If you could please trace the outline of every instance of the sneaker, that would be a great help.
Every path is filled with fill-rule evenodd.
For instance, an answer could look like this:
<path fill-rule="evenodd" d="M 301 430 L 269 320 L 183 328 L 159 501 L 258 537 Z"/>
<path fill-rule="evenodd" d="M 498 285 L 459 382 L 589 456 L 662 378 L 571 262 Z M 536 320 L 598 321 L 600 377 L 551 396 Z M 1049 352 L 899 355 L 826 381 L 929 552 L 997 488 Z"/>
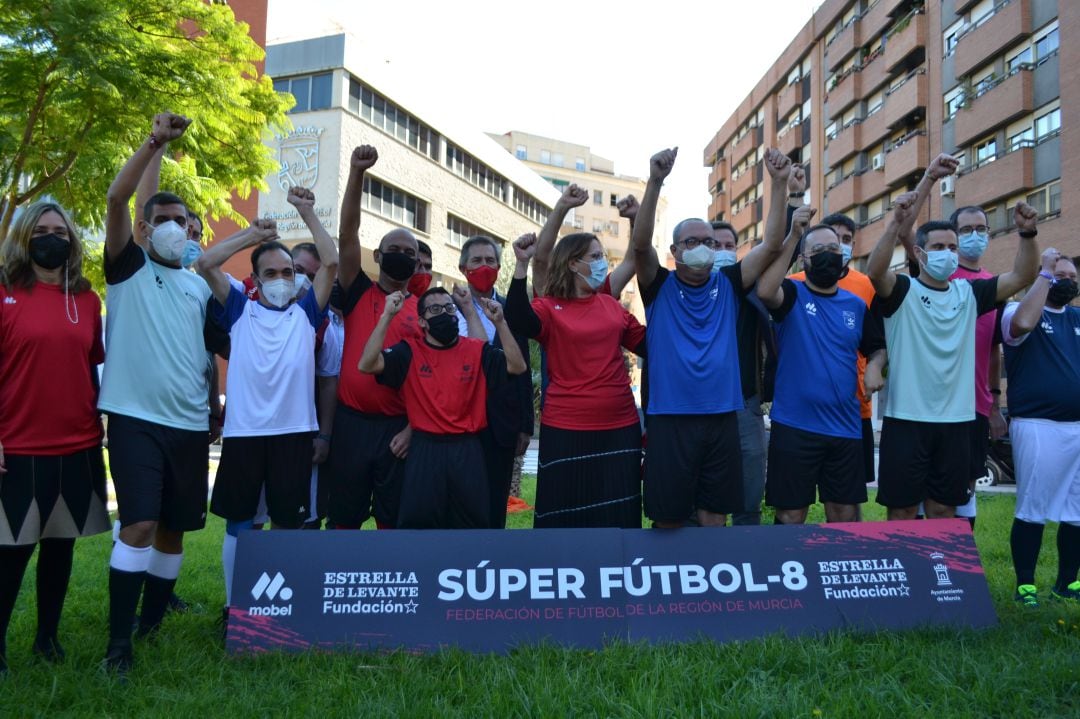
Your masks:
<path fill-rule="evenodd" d="M 1016 593 L 1014 598 L 1016 602 L 1020 603 L 1024 606 L 1034 608 L 1039 606 L 1039 604 L 1036 585 L 1026 584 L 1017 587 Z"/>
<path fill-rule="evenodd" d="M 44 660 L 51 663 L 58 663 L 63 661 L 65 657 L 65 653 L 56 636 L 47 637 L 37 636 L 32 646 L 32 653 Z"/>
<path fill-rule="evenodd" d="M 1060 589 L 1056 586 L 1051 589 L 1051 597 L 1058 600 L 1074 602 L 1080 602 L 1080 581 L 1076 581 L 1069 584 L 1066 588 Z"/>
<path fill-rule="evenodd" d="M 126 639 L 120 640 L 110 640 L 107 651 L 102 663 L 102 668 L 105 672 L 115 674 L 118 679 L 124 680 L 133 667 L 134 661 L 131 641 Z"/>
<path fill-rule="evenodd" d="M 166 612 L 171 612 L 181 614 L 189 611 L 191 607 L 187 602 L 180 597 L 174 592 L 171 595 L 168 601 Z"/>

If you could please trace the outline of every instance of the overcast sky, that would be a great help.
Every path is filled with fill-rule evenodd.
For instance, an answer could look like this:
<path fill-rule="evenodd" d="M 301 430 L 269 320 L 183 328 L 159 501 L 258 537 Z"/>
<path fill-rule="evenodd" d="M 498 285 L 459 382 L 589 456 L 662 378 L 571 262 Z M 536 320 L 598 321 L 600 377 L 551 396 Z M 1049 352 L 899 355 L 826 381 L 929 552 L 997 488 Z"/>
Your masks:
<path fill-rule="evenodd" d="M 705 215 L 709 199 L 702 153 L 713 135 L 808 20 L 822 0 L 667 0 L 651 4 L 554 0 L 527 3 L 502 0 L 410 0 L 406 2 L 343 2 L 332 0 L 269 0 L 268 42 L 327 34 L 342 26 L 368 46 L 367 50 L 414 88 L 423 87 L 433 100 L 463 113 L 478 130 L 500 133 L 515 129 L 588 145 L 593 152 L 616 161 L 616 172 L 645 178 L 651 153 L 668 146 L 679 146 L 679 159 L 665 187 L 671 225 L 680 218 Z"/>

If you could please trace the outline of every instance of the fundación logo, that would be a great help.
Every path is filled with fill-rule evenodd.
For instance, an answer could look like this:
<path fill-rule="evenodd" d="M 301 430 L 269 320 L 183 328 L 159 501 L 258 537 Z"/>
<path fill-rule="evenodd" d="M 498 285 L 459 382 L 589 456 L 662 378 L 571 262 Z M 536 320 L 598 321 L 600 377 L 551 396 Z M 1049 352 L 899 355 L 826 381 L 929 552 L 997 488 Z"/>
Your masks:
<path fill-rule="evenodd" d="M 285 585 L 285 578 L 281 572 L 276 572 L 273 578 L 264 571 L 250 591 L 255 602 L 264 601 L 273 602 L 277 600 L 288 602 L 293 597 L 293 590 Z M 262 616 L 291 616 L 292 605 L 279 606 L 272 604 L 268 606 L 251 606 L 248 610 L 249 615 Z"/>

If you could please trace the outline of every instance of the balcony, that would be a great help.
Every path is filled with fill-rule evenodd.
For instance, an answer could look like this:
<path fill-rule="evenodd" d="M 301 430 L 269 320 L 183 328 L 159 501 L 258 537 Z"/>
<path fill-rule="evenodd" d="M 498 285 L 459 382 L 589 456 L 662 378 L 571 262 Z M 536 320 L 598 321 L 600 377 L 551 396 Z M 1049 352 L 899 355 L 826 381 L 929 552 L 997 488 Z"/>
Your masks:
<path fill-rule="evenodd" d="M 827 148 L 829 160 L 828 164 L 833 167 L 839 166 L 845 160 L 861 148 L 861 122 L 857 121 L 848 127 L 841 129 L 837 137 L 828 142 Z"/>
<path fill-rule="evenodd" d="M 954 136 L 956 146 L 965 146 L 973 140 L 1010 121 L 1033 111 L 1034 107 L 1034 82 L 1032 69 L 1024 66 L 1005 78 L 958 111 L 954 119 Z"/>
<path fill-rule="evenodd" d="M 907 0 L 878 0 L 861 16 L 862 36 L 864 42 L 871 40 L 885 30 L 899 8 L 904 5 Z"/>
<path fill-rule="evenodd" d="M 710 172 L 708 180 L 708 188 L 712 193 L 719 182 L 726 182 L 727 178 L 727 165 L 725 161 L 721 159 L 714 164 Z"/>
<path fill-rule="evenodd" d="M 786 86 L 781 90 L 778 96 L 776 109 L 778 117 L 782 119 L 786 117 L 803 102 L 802 91 L 803 82 L 800 80 Z"/>
<path fill-rule="evenodd" d="M 904 65 L 910 67 L 922 60 L 917 55 L 925 56 L 925 49 L 927 37 L 927 16 L 921 12 L 916 12 L 899 21 L 886 39 L 885 46 L 885 64 L 891 74 Z"/>
<path fill-rule="evenodd" d="M 730 197 L 736 199 L 740 197 L 757 183 L 755 179 L 756 174 L 754 166 L 751 166 L 736 178 L 732 179 L 730 186 Z"/>
<path fill-rule="evenodd" d="M 733 144 L 729 157 L 730 162 L 732 167 L 736 166 L 755 146 L 754 141 L 756 134 L 755 128 L 751 128 L 744 136 Z"/>
<path fill-rule="evenodd" d="M 1032 28 L 1031 0 L 1012 0 L 999 8 L 996 13 L 980 21 L 976 18 L 977 24 L 959 37 L 954 56 L 954 70 L 956 77 L 967 76 L 976 68 L 991 59 L 1022 38 L 1030 35 Z"/>
<path fill-rule="evenodd" d="M 861 182 L 858 189 L 858 193 L 855 198 L 857 204 L 864 204 L 873 199 L 885 193 L 888 189 L 886 183 L 884 171 L 871 169 L 865 171 L 861 177 Z"/>
<path fill-rule="evenodd" d="M 826 100 L 825 115 L 831 119 L 836 119 L 861 96 L 861 72 L 851 72 L 846 76 L 840 79 L 835 86 L 829 89 Z"/>
<path fill-rule="evenodd" d="M 957 207 L 968 205 L 986 206 L 1012 195 L 1020 194 L 1034 187 L 1034 148 L 1027 147 L 1001 155 L 995 160 L 984 164 L 958 177 L 955 184 L 955 199 Z"/>
<path fill-rule="evenodd" d="M 885 230 L 888 223 L 888 212 L 880 217 L 868 222 L 857 230 L 855 234 L 853 250 L 853 257 L 864 257 L 870 254 L 879 241 Z"/>
<path fill-rule="evenodd" d="M 862 124 L 861 142 L 858 148 L 863 151 L 867 151 L 880 143 L 889 133 L 889 129 L 885 114 L 885 106 L 884 104 L 872 114 L 864 118 Z"/>
<path fill-rule="evenodd" d="M 711 221 L 721 217 L 727 218 L 728 210 L 728 204 L 726 195 L 721 194 L 713 197 L 708 210 L 708 217 Z"/>
<path fill-rule="evenodd" d="M 884 121 L 889 128 L 895 128 L 915 119 L 925 117 L 929 98 L 929 85 L 927 73 L 918 70 L 913 76 L 909 76 L 902 84 L 891 90 L 885 100 L 883 109 Z"/>
<path fill-rule="evenodd" d="M 781 136 L 777 140 L 777 148 L 784 154 L 790 156 L 795 149 L 801 147 L 801 143 L 802 129 L 801 125 L 793 125 Z"/>
<path fill-rule="evenodd" d="M 981 0 L 954 0 L 954 12 L 958 17 L 974 6 Z"/>
<path fill-rule="evenodd" d="M 861 195 L 861 188 L 862 174 L 852 174 L 836 185 L 828 189 L 826 193 L 828 214 L 848 211 L 857 204 L 857 200 Z"/>
<path fill-rule="evenodd" d="M 745 205 L 736 213 L 732 215 L 730 221 L 738 233 L 740 233 L 754 224 L 754 203 L 750 202 Z"/>
<path fill-rule="evenodd" d="M 845 27 L 826 47 L 826 62 L 829 72 L 835 72 L 843 63 L 861 44 L 860 21 L 857 17 Z"/>
<path fill-rule="evenodd" d="M 907 181 L 915 175 L 924 171 L 929 164 L 929 141 L 924 131 L 893 147 L 886 155 L 885 168 L 885 183 L 891 189 L 906 185 Z"/>

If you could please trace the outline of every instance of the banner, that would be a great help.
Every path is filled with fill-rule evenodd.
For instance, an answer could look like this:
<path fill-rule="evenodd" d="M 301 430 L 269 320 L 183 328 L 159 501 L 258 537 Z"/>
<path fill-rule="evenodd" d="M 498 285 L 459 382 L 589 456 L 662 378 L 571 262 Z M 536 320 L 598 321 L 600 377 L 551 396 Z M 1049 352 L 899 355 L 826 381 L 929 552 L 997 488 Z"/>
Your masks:
<path fill-rule="evenodd" d="M 473 651 L 505 652 L 517 645 L 547 641 L 571 647 L 598 647 L 611 640 L 673 642 L 709 638 L 723 642 L 779 632 L 794 635 L 842 628 L 899 629 L 927 625 L 986 627 L 997 623 L 974 538 L 965 519 L 816 525 L 663 530 L 286 531 L 247 531 L 239 539 L 227 638 L 228 651 L 371 649 L 432 651 L 451 646 Z"/>

